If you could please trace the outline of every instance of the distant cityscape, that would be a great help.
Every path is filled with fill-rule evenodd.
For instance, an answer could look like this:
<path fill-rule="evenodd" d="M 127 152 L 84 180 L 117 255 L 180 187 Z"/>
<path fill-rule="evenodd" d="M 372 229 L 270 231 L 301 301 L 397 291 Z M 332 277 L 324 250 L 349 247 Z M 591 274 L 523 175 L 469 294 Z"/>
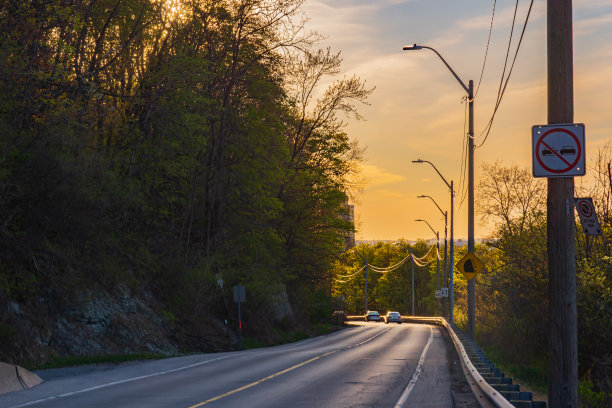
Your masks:
<path fill-rule="evenodd" d="M 370 245 L 374 245 L 380 242 L 391 243 L 397 242 L 400 240 L 355 240 L 355 245 L 365 244 Z M 459 238 L 461 239 L 455 239 L 454 243 L 456 247 L 462 247 L 467 246 L 467 239 Z M 413 245 L 422 240 L 406 240 L 409 244 Z M 435 238 L 425 241 L 430 243 L 434 243 L 436 242 Z M 475 243 L 478 244 L 482 242 L 482 239 L 475 239 Z M 443 242 L 443 239 L 440 240 Z"/>

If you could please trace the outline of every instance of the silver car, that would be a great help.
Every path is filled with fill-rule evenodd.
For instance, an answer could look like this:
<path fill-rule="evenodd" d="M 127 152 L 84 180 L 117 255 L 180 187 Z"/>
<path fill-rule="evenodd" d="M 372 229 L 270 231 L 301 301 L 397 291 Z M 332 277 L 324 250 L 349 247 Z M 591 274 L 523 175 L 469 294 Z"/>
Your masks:
<path fill-rule="evenodd" d="M 391 311 L 390 311 L 384 316 L 384 320 L 386 324 L 393 322 L 400 324 L 402 323 L 402 318 L 399 312 Z"/>

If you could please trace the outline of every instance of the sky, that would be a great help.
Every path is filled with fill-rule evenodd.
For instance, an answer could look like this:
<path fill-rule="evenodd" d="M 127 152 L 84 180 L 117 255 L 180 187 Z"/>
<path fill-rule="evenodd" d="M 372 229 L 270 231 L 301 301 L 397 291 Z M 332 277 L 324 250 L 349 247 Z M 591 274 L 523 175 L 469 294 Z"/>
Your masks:
<path fill-rule="evenodd" d="M 448 181 L 453 180 L 457 192 L 455 210 L 455 238 L 467 238 L 467 202 L 461 182 L 467 107 L 463 99 L 465 91 L 435 54 L 429 50 L 403 51 L 402 46 L 416 44 L 433 47 L 444 57 L 465 84 L 472 79 L 476 88 L 480 84 L 474 103 L 476 146 L 484 141 L 482 133 L 492 114 L 504 66 L 516 1 L 497 0 L 490 43 L 488 41 L 494 0 L 306 0 L 304 8 L 310 19 L 307 27 L 326 36 L 319 46 L 342 52 L 343 60 L 342 72 L 347 76 L 354 74 L 376 89 L 368 100 L 370 105 L 358 107 L 365 120 L 347 119 L 347 133 L 366 150 L 361 174 L 368 182 L 354 200 L 358 240 L 431 239 L 435 236 L 426 224 L 414 219 L 425 219 L 443 237 L 444 223 L 441 213 L 429 199 L 417 198 L 418 195 L 430 195 L 445 211 L 450 209 L 449 189 L 430 165 L 412 163 L 416 158 L 431 161 Z M 547 123 L 546 70 L 546 0 L 535 0 L 513 71 L 489 136 L 475 152 L 476 186 L 480 178 L 481 164 L 499 161 L 506 165 L 516 164 L 532 172 L 531 126 Z M 574 0 L 574 123 L 585 123 L 587 164 L 596 157 L 597 151 L 612 139 L 612 0 Z M 523 0 L 519 2 L 509 60 L 514 54 L 530 2 Z M 476 239 L 490 236 L 493 226 L 481 222 L 477 214 L 475 232 Z M 588 182 L 589 169 L 587 165 L 587 176 L 575 178 L 576 187 Z M 481 81 L 485 52 L 487 57 Z"/>

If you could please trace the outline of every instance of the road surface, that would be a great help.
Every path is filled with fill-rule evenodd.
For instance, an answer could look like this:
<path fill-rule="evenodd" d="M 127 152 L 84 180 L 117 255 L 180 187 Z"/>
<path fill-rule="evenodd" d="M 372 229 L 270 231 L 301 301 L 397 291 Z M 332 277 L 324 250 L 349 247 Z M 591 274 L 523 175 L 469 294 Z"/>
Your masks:
<path fill-rule="evenodd" d="M 456 389 L 461 380 L 453 353 L 449 351 L 442 329 L 433 325 L 370 323 L 355 323 L 353 327 L 328 335 L 279 346 L 238 352 L 193 355 L 161 360 L 110 365 L 44 370 L 36 372 L 46 382 L 34 388 L 0 396 L 0 407 L 37 407 L 54 408 L 85 407 L 108 408 L 131 407 L 161 408 L 236 407 L 454 407 L 452 389 Z"/>

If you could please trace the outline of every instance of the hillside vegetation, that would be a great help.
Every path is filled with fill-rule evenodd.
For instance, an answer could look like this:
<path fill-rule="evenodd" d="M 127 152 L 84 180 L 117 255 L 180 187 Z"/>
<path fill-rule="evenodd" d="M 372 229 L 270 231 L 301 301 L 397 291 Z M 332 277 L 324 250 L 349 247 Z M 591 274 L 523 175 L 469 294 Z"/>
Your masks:
<path fill-rule="evenodd" d="M 263 342 L 281 341 L 297 319 L 312 323 L 329 317 L 329 266 L 343 246 L 342 234 L 354 228 L 344 217 L 350 177 L 362 153 L 343 130 L 342 116 L 357 114 L 355 109 L 371 92 L 358 77 L 331 78 L 340 73 L 340 54 L 317 49 L 318 34 L 305 31 L 301 0 L 268 1 L 264 0 L 76 0 L 48 1 L 23 0 L 0 2 L 0 302 L 0 361 L 40 363 L 56 355 L 207 349 L 234 347 L 232 335 L 237 325 L 232 289 L 237 283 L 247 286 L 246 335 Z"/>

